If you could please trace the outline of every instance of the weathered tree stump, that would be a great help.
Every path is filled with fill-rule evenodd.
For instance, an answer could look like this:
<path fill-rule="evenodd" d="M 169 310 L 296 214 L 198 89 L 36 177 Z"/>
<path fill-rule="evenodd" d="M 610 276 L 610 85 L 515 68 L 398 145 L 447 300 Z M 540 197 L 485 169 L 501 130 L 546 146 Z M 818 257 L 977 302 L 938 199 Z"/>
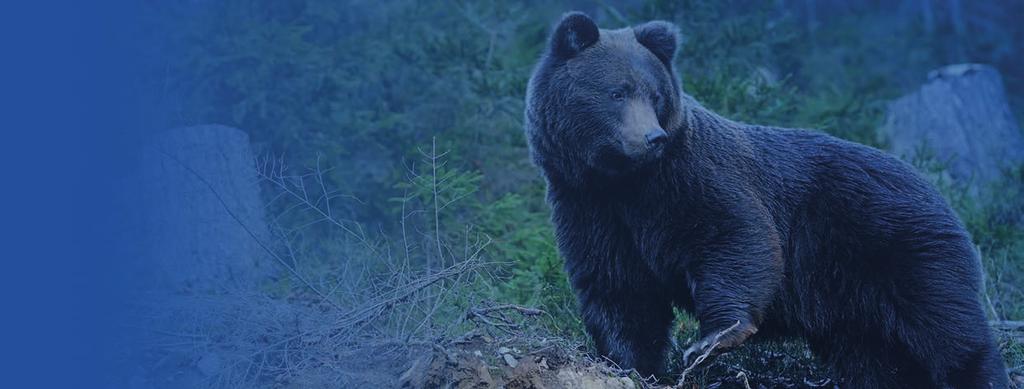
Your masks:
<path fill-rule="evenodd" d="M 965 185 L 975 194 L 985 190 L 988 185 L 1004 177 L 1005 169 L 1020 166 L 1024 161 L 1024 136 L 1007 103 L 1001 78 L 995 68 L 977 64 L 962 64 L 949 66 L 930 72 L 928 83 L 915 92 L 890 103 L 882 132 L 889 142 L 891 151 L 909 160 L 919 157 L 923 151 L 940 161 L 947 163 L 948 174 L 960 184 Z"/>
<path fill-rule="evenodd" d="M 144 154 L 145 200 L 147 207 L 147 234 L 154 274 L 159 283 L 172 288 L 211 288 L 233 282 L 247 282 L 269 269 L 273 264 L 257 240 L 267 243 L 269 235 L 248 135 L 238 129 L 217 125 L 202 125 L 170 130 L 156 136 Z"/>

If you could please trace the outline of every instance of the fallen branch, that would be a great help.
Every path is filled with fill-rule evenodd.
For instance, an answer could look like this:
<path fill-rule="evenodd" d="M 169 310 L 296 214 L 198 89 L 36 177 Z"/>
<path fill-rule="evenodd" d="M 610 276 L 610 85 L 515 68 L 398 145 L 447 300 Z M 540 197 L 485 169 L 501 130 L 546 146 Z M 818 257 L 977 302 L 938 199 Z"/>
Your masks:
<path fill-rule="evenodd" d="M 751 387 L 749 381 L 748 376 L 745 371 L 741 371 L 736 375 L 735 379 L 741 379 L 745 389 L 751 389 Z"/>
<path fill-rule="evenodd" d="M 1024 330 L 1024 321 L 990 321 L 989 324 L 993 328 L 1005 331 L 1015 331 Z"/>
<path fill-rule="evenodd" d="M 639 380 L 642 389 L 659 387 L 657 384 L 657 378 L 652 374 L 645 377 L 640 374 L 635 368 L 624 369 L 617 364 L 617 363 L 606 356 L 602 356 L 601 359 L 604 363 L 595 363 L 595 365 L 601 373 L 619 377 L 633 377 Z M 596 361 L 590 360 L 593 362 L 598 362 Z"/>
<path fill-rule="evenodd" d="M 370 321 L 379 317 L 396 305 L 406 300 L 416 293 L 446 279 L 453 278 L 480 267 L 483 263 L 478 260 L 477 256 L 484 248 L 482 247 L 468 259 L 434 273 L 415 280 L 406 286 L 394 289 L 387 293 L 372 300 L 361 308 L 356 309 L 344 314 L 337 322 L 339 329 L 352 329 L 361 324 Z"/>
<path fill-rule="evenodd" d="M 824 378 L 817 382 L 813 382 L 808 379 L 807 377 L 803 378 L 803 383 L 809 387 L 817 388 L 820 387 L 824 387 L 830 383 L 831 383 L 831 379 L 829 378 Z"/>
<path fill-rule="evenodd" d="M 470 311 L 474 314 L 487 314 L 492 312 L 508 310 L 513 310 L 517 311 L 525 316 L 536 316 L 544 314 L 545 312 L 539 309 L 519 306 L 520 305 L 506 304 L 492 307 L 480 308 L 471 308 Z"/>
<path fill-rule="evenodd" d="M 538 316 L 545 313 L 543 310 L 511 304 L 506 304 L 497 306 L 480 308 L 476 307 L 470 308 L 466 313 L 465 319 L 485 324 L 509 333 L 522 328 L 512 320 L 504 316 L 501 312 L 508 311 L 515 311 L 524 316 Z"/>

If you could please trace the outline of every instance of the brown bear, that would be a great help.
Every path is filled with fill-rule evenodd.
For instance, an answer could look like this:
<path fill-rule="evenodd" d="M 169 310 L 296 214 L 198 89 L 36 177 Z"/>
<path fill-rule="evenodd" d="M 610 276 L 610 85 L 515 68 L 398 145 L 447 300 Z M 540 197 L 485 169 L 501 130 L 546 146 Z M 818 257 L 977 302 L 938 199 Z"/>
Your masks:
<path fill-rule="evenodd" d="M 937 191 L 902 161 L 873 148 L 841 140 L 819 132 L 736 123 L 710 111 L 682 92 L 673 64 L 678 40 L 675 26 L 657 21 L 619 30 L 602 30 L 583 13 L 567 13 L 556 27 L 528 85 L 525 119 L 532 159 L 546 178 L 557 242 L 589 332 L 602 355 L 644 374 L 662 372 L 675 306 L 690 311 L 699 321 L 702 338 L 690 351 L 725 350 L 753 337 L 800 336 L 835 373 L 844 388 L 952 387 L 957 388 L 1006 388 L 1007 375 L 979 302 L 981 273 L 979 258 L 961 222 Z"/>

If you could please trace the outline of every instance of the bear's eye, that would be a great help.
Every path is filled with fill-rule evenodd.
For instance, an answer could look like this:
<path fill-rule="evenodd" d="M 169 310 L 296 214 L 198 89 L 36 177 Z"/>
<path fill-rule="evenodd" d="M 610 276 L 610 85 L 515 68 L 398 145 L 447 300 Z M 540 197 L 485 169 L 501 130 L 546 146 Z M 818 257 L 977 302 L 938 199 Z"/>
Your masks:
<path fill-rule="evenodd" d="M 620 101 L 624 100 L 625 96 L 624 92 L 618 90 L 611 92 L 611 97 L 613 100 Z"/>

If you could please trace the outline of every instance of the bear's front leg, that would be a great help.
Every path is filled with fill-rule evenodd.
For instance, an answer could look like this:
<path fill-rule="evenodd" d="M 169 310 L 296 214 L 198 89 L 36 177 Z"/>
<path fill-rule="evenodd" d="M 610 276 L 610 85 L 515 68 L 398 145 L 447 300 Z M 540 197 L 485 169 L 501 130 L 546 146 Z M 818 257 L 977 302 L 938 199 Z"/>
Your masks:
<path fill-rule="evenodd" d="M 775 234 L 766 228 L 738 228 L 727 234 L 720 235 L 694 253 L 696 260 L 687 269 L 687 282 L 694 300 L 694 312 L 700 326 L 700 339 L 685 351 L 683 361 L 689 365 L 702 355 L 714 355 L 738 346 L 758 331 L 758 327 L 781 282 L 782 272 L 782 262 Z"/>
<path fill-rule="evenodd" d="M 669 296 L 650 275 L 638 271 L 630 271 L 626 274 L 611 272 L 606 269 L 595 268 L 593 272 L 578 271 L 571 277 L 580 304 L 582 317 L 587 331 L 594 341 L 600 355 L 607 357 L 624 369 L 634 368 L 643 376 L 660 374 L 663 370 L 666 353 L 669 345 L 671 324 L 674 317 Z"/>

